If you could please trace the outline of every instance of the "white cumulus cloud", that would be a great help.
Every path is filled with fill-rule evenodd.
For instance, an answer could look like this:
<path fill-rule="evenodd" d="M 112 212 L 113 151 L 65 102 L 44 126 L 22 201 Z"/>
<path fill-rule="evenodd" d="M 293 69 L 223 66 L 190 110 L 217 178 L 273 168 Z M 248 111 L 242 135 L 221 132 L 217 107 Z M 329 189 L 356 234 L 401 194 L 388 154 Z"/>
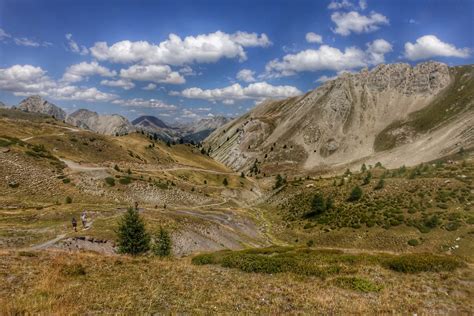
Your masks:
<path fill-rule="evenodd" d="M 14 65 L 8 68 L 0 69 L 0 90 L 8 91 L 18 96 L 24 96 L 36 94 L 44 96 L 48 96 L 55 99 L 64 100 L 102 101 L 109 101 L 118 97 L 116 95 L 103 92 L 95 88 L 89 88 L 73 86 L 63 82 L 59 82 L 52 80 L 42 68 L 30 65 Z"/>
<path fill-rule="evenodd" d="M 248 99 L 257 99 L 272 98 L 276 99 L 289 97 L 302 94 L 302 92 L 295 87 L 291 86 L 274 86 L 265 82 L 251 83 L 246 88 L 237 83 L 227 87 L 221 88 L 203 90 L 203 89 L 196 87 L 189 88 L 182 91 L 181 95 L 187 98 L 194 99 L 202 99 L 212 101 L 237 100 Z M 225 102 L 230 103 L 230 101 Z"/>
<path fill-rule="evenodd" d="M 322 36 L 313 32 L 308 32 L 305 36 L 306 41 L 309 43 L 317 43 L 321 44 L 323 41 Z"/>
<path fill-rule="evenodd" d="M 417 39 L 415 44 L 409 42 L 405 43 L 405 50 L 404 54 L 407 59 L 412 60 L 418 60 L 425 59 L 438 56 L 445 57 L 451 57 L 466 58 L 470 56 L 470 52 L 469 48 L 457 48 L 452 44 L 447 43 L 443 42 L 434 35 L 426 35 Z"/>
<path fill-rule="evenodd" d="M 255 82 L 256 80 L 254 76 L 256 72 L 249 69 L 242 69 L 237 73 L 236 78 L 241 81 L 248 82 Z"/>
<path fill-rule="evenodd" d="M 149 84 L 141 89 L 151 91 L 156 89 L 157 87 L 157 85 L 152 83 L 149 83 Z"/>
<path fill-rule="evenodd" d="M 178 108 L 174 105 L 165 103 L 163 101 L 156 99 L 155 99 L 154 99 L 132 98 L 134 99 L 118 99 L 111 102 L 114 104 L 116 104 L 129 107 L 137 107 L 152 108 L 166 110 L 175 110 Z"/>
<path fill-rule="evenodd" d="M 63 81 L 70 82 L 78 82 L 83 80 L 91 76 L 95 75 L 99 75 L 105 77 L 112 77 L 116 75 L 116 71 L 112 71 L 105 67 L 100 65 L 96 61 L 90 62 L 92 63 L 83 62 L 76 64 L 67 67 L 62 79 Z"/>
<path fill-rule="evenodd" d="M 392 50 L 392 45 L 383 39 L 379 39 L 367 44 L 367 50 L 365 51 L 356 47 L 349 47 L 344 49 L 344 51 L 327 45 L 323 45 L 317 49 L 310 49 L 299 52 L 295 54 L 290 54 L 286 55 L 280 60 L 276 59 L 268 62 L 265 68 L 265 77 L 277 77 L 294 75 L 299 72 L 306 72 L 304 71 L 314 72 L 324 70 L 340 71 L 358 68 L 376 64 L 384 61 L 384 55 Z"/>
<path fill-rule="evenodd" d="M 65 35 L 65 36 L 67 40 L 68 49 L 72 52 L 77 53 L 81 55 L 86 55 L 90 52 L 89 51 L 84 45 L 80 45 L 72 39 L 72 35 L 73 34 L 69 33 Z"/>
<path fill-rule="evenodd" d="M 135 85 L 132 81 L 125 79 L 119 79 L 117 80 L 102 80 L 100 83 L 103 85 L 113 87 L 117 87 L 121 88 L 125 90 L 129 90 L 135 87 Z"/>
<path fill-rule="evenodd" d="M 120 77 L 132 80 L 145 81 L 149 81 L 157 83 L 182 84 L 186 82 L 185 78 L 178 72 L 174 71 L 167 65 L 133 65 L 128 68 L 120 70 Z"/>
<path fill-rule="evenodd" d="M 351 34 L 351 32 L 358 33 L 369 33 L 378 30 L 381 26 L 389 24 L 389 19 L 380 13 L 372 12 L 368 15 L 362 15 L 355 11 L 351 11 L 346 13 L 336 12 L 331 15 L 331 20 L 336 24 L 336 28 L 332 30 L 334 33 L 339 34 L 343 36 L 347 36 Z"/>
<path fill-rule="evenodd" d="M 218 31 L 213 33 L 190 36 L 183 38 L 175 34 L 170 34 L 168 39 L 158 44 L 154 44 L 146 41 L 138 41 L 134 42 L 126 40 L 115 43 L 110 46 L 105 42 L 97 42 L 90 49 L 93 56 L 99 60 L 105 60 L 118 63 L 130 63 L 155 64 L 180 65 L 195 63 L 212 63 L 224 58 L 238 58 L 243 61 L 247 58 L 244 47 L 266 47 L 272 44 L 266 34 L 239 32 L 230 34 Z"/>

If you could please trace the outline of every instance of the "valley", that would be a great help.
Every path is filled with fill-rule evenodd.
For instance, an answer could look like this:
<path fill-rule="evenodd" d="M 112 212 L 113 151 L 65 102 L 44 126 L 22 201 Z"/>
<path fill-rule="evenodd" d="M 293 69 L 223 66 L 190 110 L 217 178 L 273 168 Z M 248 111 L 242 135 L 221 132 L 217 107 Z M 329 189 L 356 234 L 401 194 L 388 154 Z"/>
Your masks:
<path fill-rule="evenodd" d="M 474 253 L 474 197 L 473 65 L 452 68 L 440 63 L 425 63 L 412 67 L 402 64 L 381 66 L 355 74 L 345 74 L 304 95 L 283 100 L 263 102 L 242 117 L 199 121 L 196 125 L 172 129 L 155 117 L 142 117 L 130 123 L 115 115 L 106 116 L 85 110 L 68 116 L 43 99 L 27 99 L 14 109 L 0 108 L 0 278 L 0 314 L 47 313 L 214 313 L 311 314 L 316 309 L 324 314 L 411 313 L 468 314 L 473 311 Z M 170 234 L 173 255 L 163 259 L 148 253 L 135 257 L 118 253 L 117 229 L 129 206 L 135 208 L 152 235 L 164 228 Z M 88 225 L 78 224 L 77 232 L 71 228 L 71 218 L 79 219 L 85 210 Z"/>

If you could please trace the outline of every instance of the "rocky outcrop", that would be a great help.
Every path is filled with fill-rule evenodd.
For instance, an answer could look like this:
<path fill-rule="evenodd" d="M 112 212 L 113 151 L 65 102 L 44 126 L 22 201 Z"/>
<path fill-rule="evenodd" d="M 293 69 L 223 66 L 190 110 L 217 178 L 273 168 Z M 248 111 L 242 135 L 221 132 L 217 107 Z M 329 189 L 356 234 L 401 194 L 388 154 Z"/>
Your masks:
<path fill-rule="evenodd" d="M 472 111 L 473 97 L 473 66 L 451 68 L 439 62 L 425 62 L 413 67 L 407 64 L 380 65 L 371 70 L 366 69 L 354 74 L 344 74 L 334 80 L 329 81 L 316 89 L 302 96 L 276 101 L 267 101 L 260 104 L 250 112 L 213 132 L 205 141 L 205 146 L 211 148 L 211 156 L 237 170 L 249 170 L 255 163 L 268 172 L 286 169 L 309 170 L 343 165 L 361 160 L 375 154 L 381 148 L 388 150 L 400 144 L 392 143 L 389 137 L 381 137 L 384 133 L 398 135 L 400 131 L 410 131 L 403 140 L 410 143 L 422 135 L 430 132 L 428 126 L 435 128 L 461 112 Z M 467 96 L 461 100 L 451 99 L 449 92 L 457 92 L 461 88 Z M 385 147 L 380 145 L 389 138 Z M 393 129 L 385 130 L 392 125 Z"/>
<path fill-rule="evenodd" d="M 134 130 L 133 125 L 124 117 L 116 114 L 110 115 L 100 115 L 96 112 L 91 111 L 86 109 L 81 109 L 71 114 L 67 117 L 66 122 L 77 127 L 90 130 L 100 134 L 111 135 L 123 135 L 128 133 Z"/>
<path fill-rule="evenodd" d="M 40 96 L 36 95 L 35 96 L 31 96 L 21 101 L 17 108 L 18 109 L 27 112 L 39 113 L 52 116 L 59 120 L 65 120 L 66 116 L 66 112 L 59 107 L 47 101 Z"/>

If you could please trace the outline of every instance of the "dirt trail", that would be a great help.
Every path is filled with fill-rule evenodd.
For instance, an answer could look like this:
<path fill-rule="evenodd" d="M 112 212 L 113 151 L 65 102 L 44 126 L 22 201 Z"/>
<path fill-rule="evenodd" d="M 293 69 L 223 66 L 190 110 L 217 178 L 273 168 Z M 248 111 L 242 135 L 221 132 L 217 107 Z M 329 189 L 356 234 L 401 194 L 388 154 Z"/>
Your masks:
<path fill-rule="evenodd" d="M 48 248 L 52 246 L 58 242 L 66 237 L 66 234 L 61 234 L 52 239 L 37 245 L 31 247 L 26 250 L 28 250 L 32 251 L 33 250 L 40 250 Z"/>
<path fill-rule="evenodd" d="M 26 141 L 30 140 L 34 138 L 40 137 L 51 136 L 63 136 L 66 134 L 64 133 L 57 133 L 53 134 L 48 134 L 38 135 L 27 137 L 20 140 L 25 141 Z M 68 130 L 72 132 L 78 132 L 81 130 L 77 129 L 68 127 L 60 126 L 55 126 L 61 128 Z"/>
<path fill-rule="evenodd" d="M 101 171 L 109 169 L 105 167 L 90 166 L 86 165 L 82 165 L 73 161 L 66 159 L 60 158 L 60 160 L 66 164 L 68 168 L 69 168 L 74 171 Z"/>

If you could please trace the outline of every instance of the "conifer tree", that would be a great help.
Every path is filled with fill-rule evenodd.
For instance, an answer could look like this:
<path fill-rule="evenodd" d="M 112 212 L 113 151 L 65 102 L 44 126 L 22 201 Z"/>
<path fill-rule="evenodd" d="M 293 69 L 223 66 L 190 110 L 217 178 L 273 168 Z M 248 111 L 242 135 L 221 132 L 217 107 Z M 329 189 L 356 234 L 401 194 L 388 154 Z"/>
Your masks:
<path fill-rule="evenodd" d="M 137 211 L 130 207 L 127 211 L 123 216 L 119 222 L 119 227 L 117 232 L 118 236 L 118 248 L 120 253 L 124 253 L 134 255 L 138 255 L 147 252 L 150 248 L 150 237 L 145 228 L 145 224 L 143 220 Z"/>
<path fill-rule="evenodd" d="M 169 234 L 168 231 L 160 227 L 159 233 L 155 240 L 154 246 L 153 249 L 154 254 L 161 257 L 165 257 L 171 255 L 172 245 L 171 239 Z"/>

